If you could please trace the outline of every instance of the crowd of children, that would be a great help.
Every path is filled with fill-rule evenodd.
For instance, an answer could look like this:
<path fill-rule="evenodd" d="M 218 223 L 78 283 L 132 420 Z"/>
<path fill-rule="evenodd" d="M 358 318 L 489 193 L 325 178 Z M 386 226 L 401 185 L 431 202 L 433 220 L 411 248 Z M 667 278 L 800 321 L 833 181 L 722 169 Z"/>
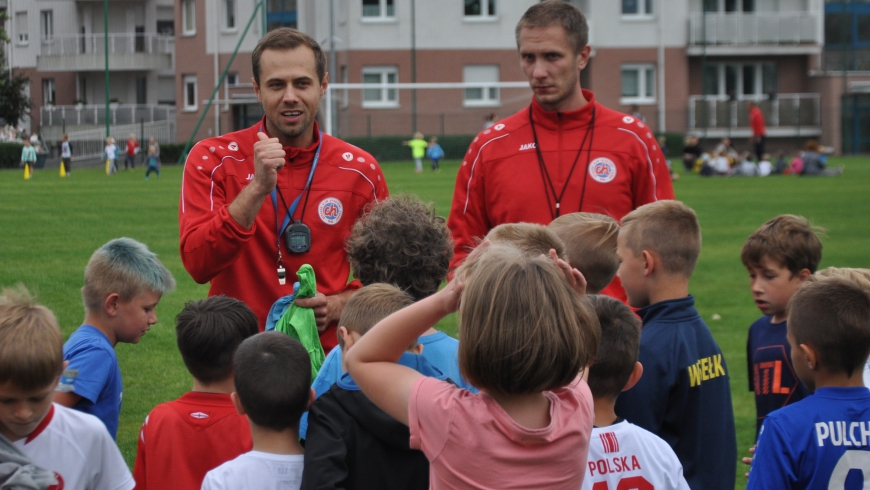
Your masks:
<path fill-rule="evenodd" d="M 24 488 L 141 489 L 337 488 L 418 489 L 430 488 L 734 489 L 738 454 L 728 366 L 716 341 L 695 308 L 688 286 L 701 250 L 701 227 L 694 211 L 678 201 L 661 201 L 640 207 L 618 223 L 607 216 L 585 213 L 562 216 L 548 226 L 520 223 L 494 227 L 443 288 L 454 246 L 442 217 L 413 197 L 394 197 L 373 207 L 357 222 L 346 245 L 354 273 L 364 286 L 349 299 L 340 319 L 339 343 L 315 375 L 306 348 L 283 332 L 260 332 L 256 316 L 241 301 L 221 296 L 187 303 L 175 319 L 178 350 L 193 379 L 192 391 L 154 408 L 142 425 L 132 474 L 114 443 L 122 402 L 122 378 L 114 348 L 118 342 L 137 343 L 156 321 L 155 306 L 175 285 L 172 275 L 145 245 L 127 238 L 114 239 L 96 251 L 87 264 L 82 292 L 86 319 L 65 344 L 53 314 L 21 288 L 3 290 L 0 303 L 0 478 L 19 478 Z M 773 218 L 749 236 L 741 252 L 754 300 L 764 316 L 750 327 L 747 344 L 748 382 L 756 398 L 758 442 L 750 462 L 748 488 L 849 488 L 870 473 L 870 392 L 864 387 L 870 343 L 870 271 L 832 268 L 818 271 L 822 248 L 817 232 L 803 217 L 784 215 Z M 433 328 L 439 320 L 458 309 L 460 322 L 458 341 Z M 629 305 L 597 293 L 617 276 L 626 290 Z"/>
<path fill-rule="evenodd" d="M 802 149 L 793 152 L 790 157 L 785 151 L 779 151 L 775 163 L 770 153 L 762 153 L 755 159 L 750 151 L 737 152 L 732 145 L 730 138 L 725 138 L 710 152 L 706 152 L 702 149 L 698 136 L 686 136 L 685 145 L 683 149 L 683 162 L 686 170 L 704 176 L 731 176 L 766 177 L 772 175 L 835 176 L 842 174 L 844 167 L 827 168 L 827 157 L 831 149 L 821 145 L 815 140 L 808 140 Z"/>

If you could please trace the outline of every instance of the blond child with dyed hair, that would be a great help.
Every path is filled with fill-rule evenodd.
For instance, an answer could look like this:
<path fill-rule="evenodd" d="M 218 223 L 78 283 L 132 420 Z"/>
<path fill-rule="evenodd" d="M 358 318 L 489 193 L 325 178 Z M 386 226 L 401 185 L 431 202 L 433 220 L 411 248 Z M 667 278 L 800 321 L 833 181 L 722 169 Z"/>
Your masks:
<path fill-rule="evenodd" d="M 616 250 L 617 235 L 619 231 L 619 225 L 613 218 L 600 214 L 594 213 L 578 212 L 560 216 L 553 220 L 548 226 L 565 244 L 568 263 L 583 274 L 587 282 L 587 294 L 599 294 L 613 281 L 619 266 Z"/>
<path fill-rule="evenodd" d="M 430 461 L 430 480 L 433 488 L 447 487 L 512 488 L 579 488 L 583 480 L 593 416 L 591 392 L 579 375 L 595 355 L 599 334 L 597 318 L 581 295 L 571 286 L 561 265 L 546 257 L 526 255 L 511 246 L 489 245 L 470 256 L 464 269 L 441 291 L 385 318 L 363 337 L 346 356 L 348 371 L 369 399 L 394 418 L 409 426 L 412 447 L 421 449 Z M 413 340 L 458 307 L 461 320 L 459 357 L 462 375 L 482 392 L 476 394 L 394 363 Z"/>

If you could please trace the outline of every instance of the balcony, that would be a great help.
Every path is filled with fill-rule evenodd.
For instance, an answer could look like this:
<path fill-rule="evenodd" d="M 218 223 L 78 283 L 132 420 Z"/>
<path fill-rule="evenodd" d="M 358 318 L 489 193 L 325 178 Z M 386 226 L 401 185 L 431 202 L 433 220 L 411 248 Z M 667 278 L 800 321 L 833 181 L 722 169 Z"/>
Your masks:
<path fill-rule="evenodd" d="M 105 105 L 87 105 L 59 106 L 45 105 L 40 108 L 41 124 L 45 126 L 76 126 L 105 125 L 106 109 Z M 150 104 L 146 105 L 128 104 L 113 104 L 109 107 L 109 118 L 112 125 L 151 123 L 165 121 L 175 122 L 176 112 L 175 106 Z"/>
<path fill-rule="evenodd" d="M 764 115 L 768 137 L 806 137 L 821 135 L 820 110 L 820 94 L 795 94 L 778 94 L 775 99 L 769 100 L 765 97 L 756 100 Z M 751 137 L 752 132 L 748 119 L 748 99 L 731 100 L 726 96 L 689 96 L 689 120 L 688 129 L 690 133 L 710 137 Z"/>
<path fill-rule="evenodd" d="M 108 38 L 109 66 L 112 71 L 168 70 L 173 67 L 174 37 L 162 35 L 126 33 L 128 34 L 110 34 Z M 90 34 L 55 38 L 41 41 L 40 52 L 37 58 L 37 71 L 101 71 L 105 69 L 105 38 L 103 34 Z"/>
<path fill-rule="evenodd" d="M 687 51 L 689 55 L 725 55 L 820 54 L 823 44 L 822 15 L 809 12 L 745 13 L 739 12 L 727 13 L 696 13 L 689 16 L 689 37 Z"/>

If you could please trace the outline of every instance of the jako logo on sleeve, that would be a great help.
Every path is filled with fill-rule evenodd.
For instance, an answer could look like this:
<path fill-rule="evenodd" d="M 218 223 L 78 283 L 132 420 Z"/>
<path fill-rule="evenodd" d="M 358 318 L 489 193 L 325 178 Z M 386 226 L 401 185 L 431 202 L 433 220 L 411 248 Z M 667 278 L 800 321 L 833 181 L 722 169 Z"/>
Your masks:
<path fill-rule="evenodd" d="M 603 183 L 609 183 L 616 177 L 617 171 L 616 167 L 613 161 L 605 157 L 599 157 L 590 162 L 588 169 L 590 175 L 596 182 Z"/>
<path fill-rule="evenodd" d="M 323 222 L 329 225 L 336 225 L 340 220 L 343 213 L 343 205 L 339 199 L 333 197 L 329 197 L 320 202 L 318 209 L 318 214 Z"/>

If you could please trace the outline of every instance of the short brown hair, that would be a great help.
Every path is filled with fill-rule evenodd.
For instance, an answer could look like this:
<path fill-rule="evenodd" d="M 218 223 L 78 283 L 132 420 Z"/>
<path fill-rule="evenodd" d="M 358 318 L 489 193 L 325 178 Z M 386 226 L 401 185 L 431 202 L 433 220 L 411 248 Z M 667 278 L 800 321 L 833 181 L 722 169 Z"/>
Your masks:
<path fill-rule="evenodd" d="M 641 321 L 628 306 L 616 299 L 601 295 L 590 295 L 589 299 L 598 318 L 601 330 L 601 338 L 595 359 L 589 371 L 588 383 L 594 398 L 617 398 L 629 380 L 639 356 L 641 332 Z"/>
<path fill-rule="evenodd" d="M 841 278 L 828 278 L 806 283 L 792 296 L 788 304 L 788 328 L 792 333 L 797 344 L 807 344 L 815 348 L 825 369 L 832 373 L 845 372 L 849 377 L 857 370 L 862 369 L 870 353 L 870 293 L 855 282 Z"/>
<path fill-rule="evenodd" d="M 582 12 L 570 3 L 562 0 L 547 0 L 535 4 L 528 8 L 519 21 L 515 29 L 515 35 L 518 48 L 520 35 L 523 28 L 544 28 L 556 25 L 562 26 L 566 33 L 566 39 L 569 45 L 573 47 L 576 55 L 588 44 L 588 25 L 585 17 Z"/>
<path fill-rule="evenodd" d="M 391 314 L 413 303 L 413 298 L 407 293 L 393 285 L 382 283 L 376 283 L 364 287 L 355 292 L 346 303 L 338 324 L 361 336 L 366 334 L 374 325 Z M 343 339 L 339 336 L 339 345 L 344 349 Z"/>
<path fill-rule="evenodd" d="M 371 206 L 354 225 L 346 244 L 347 254 L 354 276 L 365 285 L 377 283 L 390 283 L 408 292 L 416 301 L 436 292 L 447 274 L 454 247 L 449 230 L 446 226 L 444 218 L 437 215 L 433 205 L 424 203 L 414 196 L 400 195 L 382 201 Z"/>
<path fill-rule="evenodd" d="M 820 228 L 812 227 L 805 217 L 785 214 L 770 219 L 748 237 L 741 250 L 741 259 L 745 267 L 761 267 L 762 260 L 766 257 L 776 261 L 789 270 L 792 275 L 799 274 L 801 270 L 808 269 L 811 273 L 815 273 L 821 260 L 822 254 L 822 245 L 817 233 L 824 231 Z"/>
<path fill-rule="evenodd" d="M 870 269 L 854 268 L 846 268 L 828 267 L 828 268 L 817 271 L 808 278 L 808 281 L 813 282 L 821 279 L 838 277 L 850 280 L 869 291 L 870 291 Z"/>
<path fill-rule="evenodd" d="M 480 252 L 472 272 L 464 278 L 466 284 L 460 302 L 459 313 L 461 320 L 459 352 L 459 362 L 462 375 L 475 387 L 499 393 L 512 395 L 536 393 L 561 387 L 570 384 L 595 356 L 600 333 L 597 319 L 588 302 L 569 286 L 563 274 L 550 259 L 538 256 L 527 256 L 510 246 L 491 245 Z"/>
<path fill-rule="evenodd" d="M 242 406 L 250 420 L 258 426 L 275 431 L 279 431 L 293 427 L 298 428 L 301 415 L 307 410 L 312 379 L 310 357 L 304 346 L 298 341 L 281 332 L 269 331 L 254 335 L 243 341 L 235 352 L 233 364 L 235 389 Z"/>
<path fill-rule="evenodd" d="M 176 317 L 176 336 L 178 347 L 185 365 L 194 378 L 209 385 L 232 377 L 232 364 L 234 352 L 245 339 L 259 332 L 259 320 L 249 307 L 239 300 L 220 295 L 201 300 L 188 302 Z"/>
<path fill-rule="evenodd" d="M 613 279 L 619 267 L 619 261 L 616 253 L 619 225 L 613 218 L 601 214 L 593 213 L 577 212 L 568 214 L 558 217 L 547 226 L 565 243 L 567 259 L 571 266 L 582 272 L 587 282 L 587 294 L 596 294 L 606 287 Z"/>
<path fill-rule="evenodd" d="M 322 83 L 326 72 L 326 58 L 319 44 L 312 38 L 299 30 L 287 27 L 280 27 L 269 32 L 260 40 L 252 53 L 252 62 L 253 76 L 258 86 L 260 83 L 260 60 L 263 52 L 268 49 L 281 51 L 295 49 L 301 46 L 306 46 L 313 51 L 315 59 L 315 68 L 320 82 Z"/>
<path fill-rule="evenodd" d="M 664 270 L 670 273 L 680 274 L 688 278 L 692 275 L 700 253 L 701 243 L 701 232 L 696 212 L 681 202 L 673 200 L 663 200 L 644 205 L 631 212 L 623 218 L 620 234 L 625 234 L 625 243 L 635 255 L 640 255 L 645 250 L 652 251 L 660 257 Z"/>
<path fill-rule="evenodd" d="M 175 288 L 176 283 L 172 275 L 156 256 L 146 245 L 130 238 L 119 238 L 110 241 L 94 252 L 86 266 L 82 291 L 83 301 L 86 309 L 91 310 L 99 309 L 102 303 L 110 294 L 117 293 L 122 301 L 128 301 L 145 292 L 155 292 L 161 295 Z"/>
<path fill-rule="evenodd" d="M 740 259 L 745 267 L 761 267 L 761 261 L 766 257 L 776 261 L 789 270 L 793 276 L 806 268 L 811 273 L 815 273 L 822 259 L 822 243 L 818 235 L 825 230 L 811 225 L 804 216 L 796 216 L 792 214 L 782 214 L 769 220 L 751 234 L 746 240 L 740 253 Z"/>
<path fill-rule="evenodd" d="M 24 286 L 20 285 L 15 288 L 2 290 L 0 294 L 0 383 L 11 383 L 21 391 L 31 391 L 45 388 L 56 380 L 61 373 L 63 362 L 63 338 L 55 315 L 47 308 L 36 303 L 35 299 Z"/>
<path fill-rule="evenodd" d="M 548 255 L 550 249 L 554 249 L 560 258 L 566 259 L 566 246 L 555 232 L 544 225 L 520 222 L 521 223 L 507 223 L 499 225 L 489 231 L 485 238 L 496 244 L 506 244 L 514 247 L 526 254 L 535 255 Z"/>

